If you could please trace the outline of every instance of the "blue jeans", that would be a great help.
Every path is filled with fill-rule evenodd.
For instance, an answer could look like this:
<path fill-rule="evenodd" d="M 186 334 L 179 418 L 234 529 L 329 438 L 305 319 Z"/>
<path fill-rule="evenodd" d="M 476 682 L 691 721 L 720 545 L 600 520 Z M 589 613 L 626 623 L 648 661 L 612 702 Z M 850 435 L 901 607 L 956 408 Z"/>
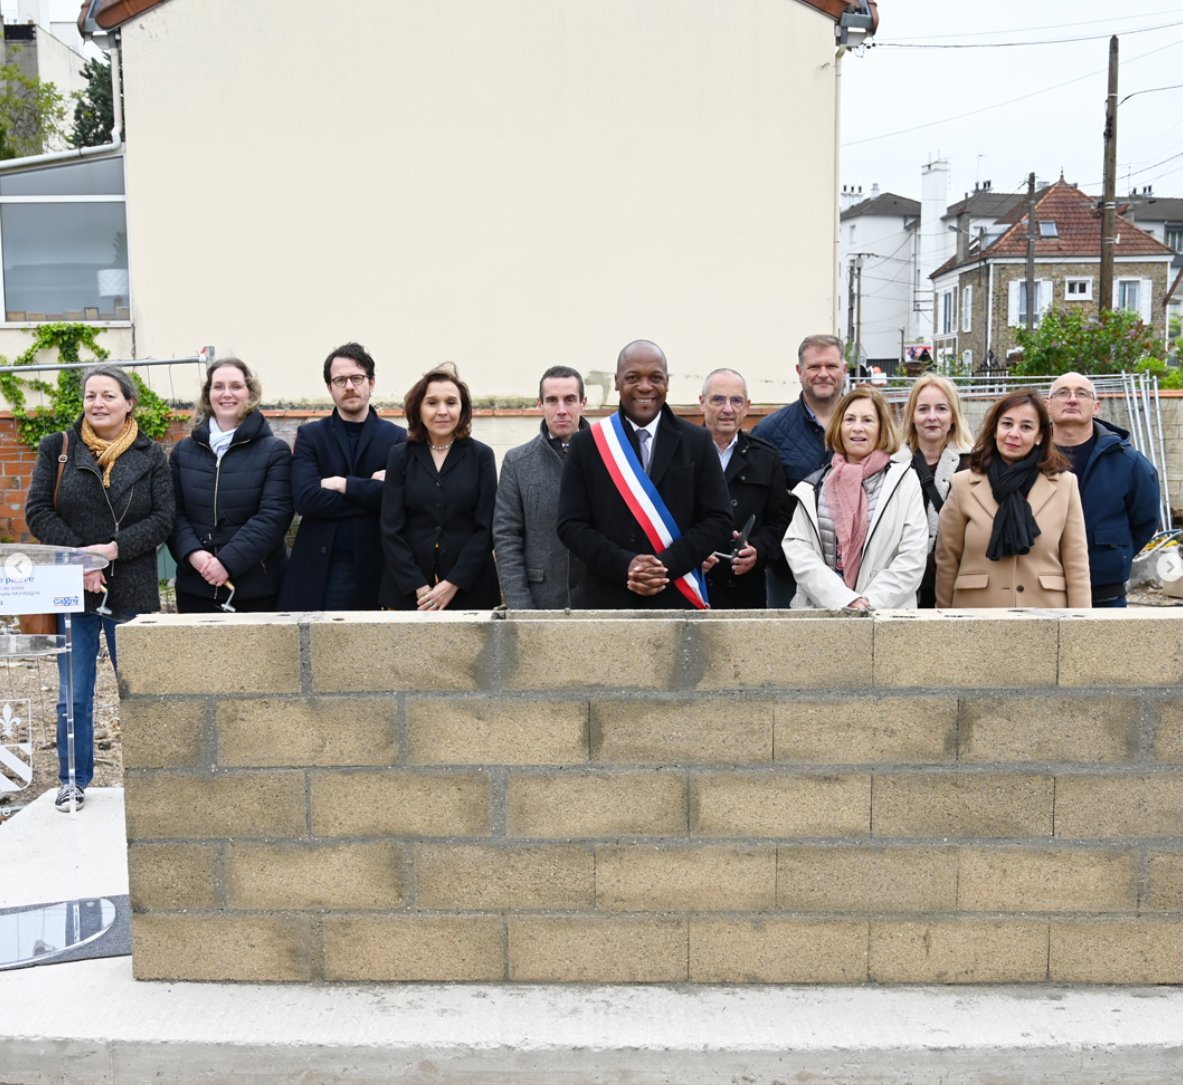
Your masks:
<path fill-rule="evenodd" d="M 126 621 L 130 616 L 115 618 L 87 612 L 71 614 L 74 721 L 75 784 L 83 789 L 90 784 L 94 771 L 94 699 L 100 635 L 105 635 L 112 666 L 116 663 L 115 627 L 121 621 Z M 67 682 L 66 653 L 57 656 L 59 679 L 59 696 L 57 706 L 57 747 L 59 758 L 59 778 L 62 784 L 69 782 L 69 768 L 66 700 L 68 687 Z M 65 619 L 60 615 L 57 620 L 58 635 L 64 635 Z"/>
<path fill-rule="evenodd" d="M 1120 596 L 1100 601 L 1094 599 L 1091 605 L 1095 608 L 1123 608 L 1127 607 L 1127 598 L 1124 594 Z"/>

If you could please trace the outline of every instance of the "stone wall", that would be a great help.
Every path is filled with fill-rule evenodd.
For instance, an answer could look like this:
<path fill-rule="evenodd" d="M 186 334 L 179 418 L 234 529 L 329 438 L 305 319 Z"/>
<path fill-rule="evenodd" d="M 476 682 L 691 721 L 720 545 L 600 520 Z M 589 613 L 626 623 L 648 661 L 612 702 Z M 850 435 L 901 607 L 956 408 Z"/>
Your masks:
<path fill-rule="evenodd" d="M 175 980 L 797 983 L 1183 983 L 1183 618 L 1177 611 L 1149 611 L 841 615 L 616 614 L 143 617 L 121 630 L 120 660 L 135 976 Z"/>

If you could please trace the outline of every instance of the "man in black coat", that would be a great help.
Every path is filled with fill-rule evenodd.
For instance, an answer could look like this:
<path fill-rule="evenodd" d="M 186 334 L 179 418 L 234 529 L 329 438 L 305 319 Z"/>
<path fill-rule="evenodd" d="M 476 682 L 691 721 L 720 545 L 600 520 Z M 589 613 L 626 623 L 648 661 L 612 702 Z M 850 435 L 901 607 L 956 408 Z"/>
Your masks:
<path fill-rule="evenodd" d="M 792 516 L 793 500 L 784 487 L 784 477 L 779 454 L 774 446 L 741 430 L 750 406 L 746 383 L 741 374 L 725 367 L 707 374 L 700 399 L 706 428 L 713 439 L 730 493 L 735 541 L 751 516 L 756 517 L 745 544 L 732 562 L 713 554 L 704 564 L 712 607 L 728 609 L 762 609 L 768 604 L 764 572 L 770 560 L 781 553 L 782 542 Z"/>
<path fill-rule="evenodd" d="M 665 404 L 669 372 L 663 351 L 653 342 L 638 340 L 626 346 L 619 355 L 614 384 L 620 396 L 619 413 L 622 431 L 676 525 L 678 534 L 667 547 L 653 545 L 612 479 L 595 439 L 595 428 L 577 433 L 571 441 L 560 489 L 558 517 L 558 537 L 586 565 L 586 573 L 572 600 L 577 607 L 602 609 L 683 608 L 694 605 L 674 584 L 678 579 L 695 570 L 715 550 L 726 544 L 731 532 L 730 500 L 718 458 L 708 432 L 676 417 Z M 608 427 L 610 418 L 596 424 Z"/>
<path fill-rule="evenodd" d="M 379 524 L 385 470 L 391 447 L 406 441 L 406 430 L 377 416 L 369 405 L 374 386 L 374 360 L 359 343 L 347 343 L 331 352 L 323 364 L 324 380 L 336 407 L 329 417 L 304 424 L 296 433 L 292 471 L 292 494 L 296 511 L 301 517 L 278 606 L 285 610 L 377 610 L 379 586 L 384 565 Z"/>

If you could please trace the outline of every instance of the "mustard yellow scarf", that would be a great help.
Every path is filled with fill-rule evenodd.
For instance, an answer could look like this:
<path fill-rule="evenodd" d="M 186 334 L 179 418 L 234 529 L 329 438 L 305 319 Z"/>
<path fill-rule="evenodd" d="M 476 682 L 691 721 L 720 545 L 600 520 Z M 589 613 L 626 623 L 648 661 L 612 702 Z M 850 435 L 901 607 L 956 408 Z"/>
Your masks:
<path fill-rule="evenodd" d="M 129 415 L 121 432 L 113 440 L 106 440 L 97 435 L 86 418 L 82 419 L 81 434 L 84 443 L 94 454 L 98 464 L 103 470 L 103 484 L 106 489 L 110 487 L 111 474 L 116 461 L 137 439 L 139 433 L 137 421 Z"/>

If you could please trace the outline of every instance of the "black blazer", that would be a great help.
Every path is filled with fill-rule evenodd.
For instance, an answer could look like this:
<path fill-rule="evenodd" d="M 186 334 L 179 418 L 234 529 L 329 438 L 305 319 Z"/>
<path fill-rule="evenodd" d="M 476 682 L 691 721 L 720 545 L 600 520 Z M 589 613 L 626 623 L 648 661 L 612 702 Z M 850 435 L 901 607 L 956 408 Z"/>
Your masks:
<path fill-rule="evenodd" d="M 634 555 L 655 551 L 623 500 L 603 464 L 590 431 L 580 431 L 571 440 L 560 488 L 558 531 L 561 541 L 587 565 L 586 575 L 572 596 L 576 607 L 606 609 L 662 608 L 681 609 L 691 605 L 671 582 L 697 566 L 714 550 L 722 548 L 730 536 L 732 519 L 730 501 L 717 453 L 707 430 L 677 418 L 667 406 L 662 408 L 650 476 L 682 533 L 668 548 L 657 554 L 670 574 L 671 584 L 656 596 L 643 597 L 627 589 L 627 569 Z M 635 446 L 635 436 L 627 421 L 624 429 Z"/>
<path fill-rule="evenodd" d="M 340 530 L 353 531 L 354 609 L 377 609 L 383 561 L 379 521 L 384 483 L 370 478 L 373 473 L 386 467 L 391 449 L 406 440 L 406 429 L 380 418 L 372 408 L 363 424 L 353 459 L 345 426 L 335 409 L 329 417 L 304 424 L 297 431 L 294 444 L 291 483 L 294 506 L 301 518 L 278 604 L 281 610 L 323 610 L 325 586 L 325 565 L 333 551 Z M 335 476 L 346 477 L 346 494 L 321 487 L 320 479 Z"/>
<path fill-rule="evenodd" d="M 442 470 L 437 473 L 428 444 L 421 442 L 398 444 L 390 453 L 382 498 L 381 537 L 385 561 L 379 599 L 381 607 L 416 610 L 416 589 L 447 578 L 460 589 L 448 609 L 491 609 L 500 603 L 499 583 L 493 559 L 492 524 L 496 490 L 496 471 L 493 449 L 471 438 L 457 439 L 446 458 Z"/>
<path fill-rule="evenodd" d="M 764 609 L 767 604 L 766 582 L 763 572 L 768 563 L 782 553 L 783 539 L 790 523 L 795 502 L 784 486 L 784 476 L 779 453 L 775 446 L 741 430 L 724 474 L 728 485 L 734 529 L 740 531 L 750 515 L 755 515 L 756 521 L 749 540 L 758 552 L 754 569 L 741 576 L 732 575 L 730 563 L 721 559 L 707 575 L 710 602 L 713 607 L 724 609 Z M 718 549 L 728 551 L 729 544 Z"/>

